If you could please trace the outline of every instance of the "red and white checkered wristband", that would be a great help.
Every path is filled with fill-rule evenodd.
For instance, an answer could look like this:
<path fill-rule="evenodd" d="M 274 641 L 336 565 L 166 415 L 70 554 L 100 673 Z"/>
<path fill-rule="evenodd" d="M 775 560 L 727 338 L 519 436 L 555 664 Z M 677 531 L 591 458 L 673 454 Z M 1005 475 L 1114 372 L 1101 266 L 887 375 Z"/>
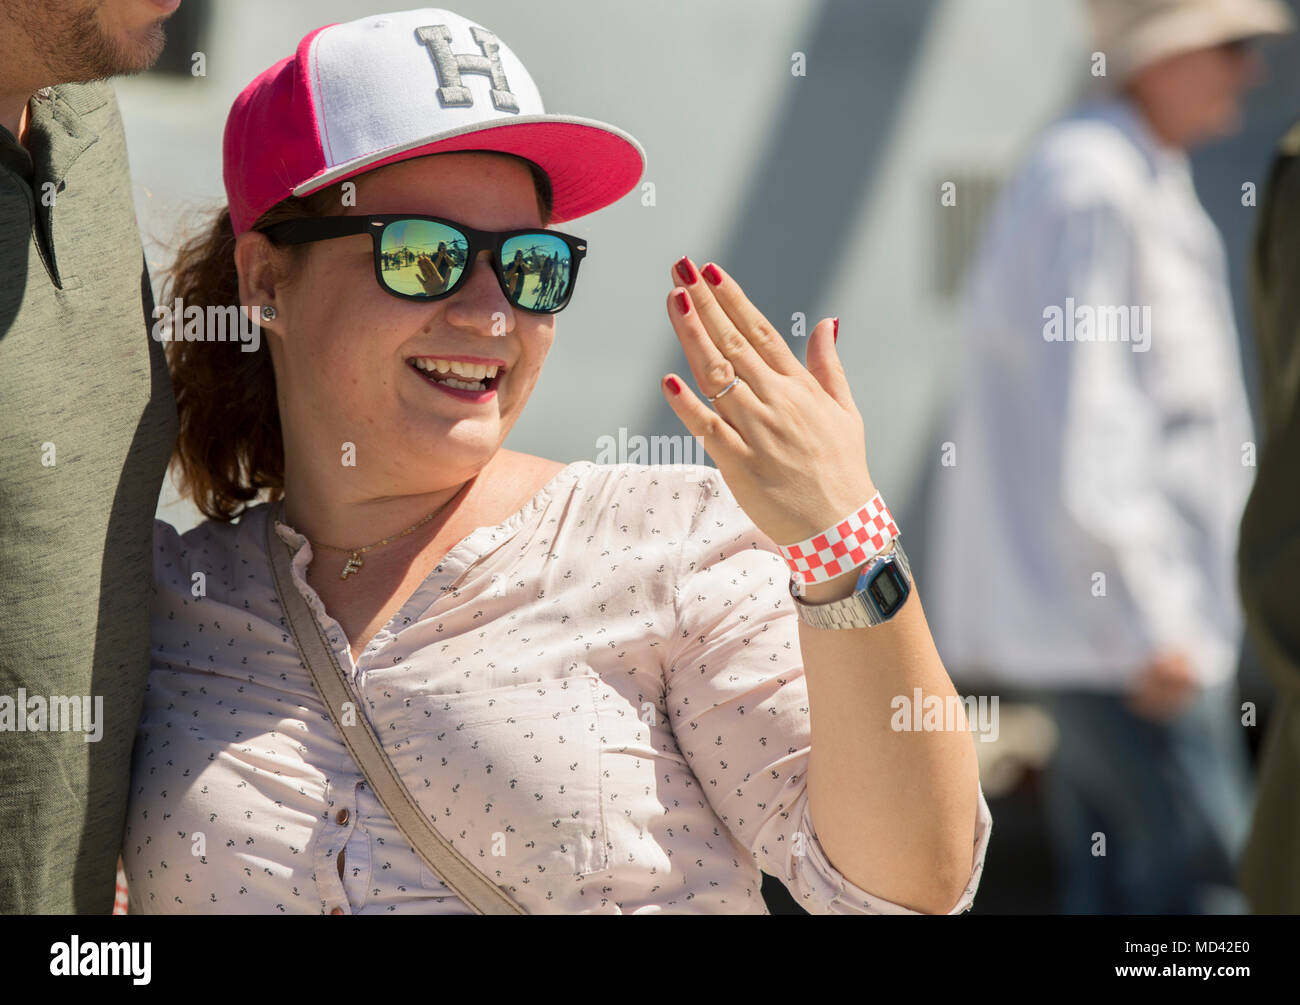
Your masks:
<path fill-rule="evenodd" d="M 899 536 L 899 530 L 878 492 L 867 504 L 832 527 L 806 540 L 790 545 L 778 545 L 778 549 L 790 566 L 794 580 L 804 586 L 827 581 L 862 565 L 887 547 L 891 540 Z"/>

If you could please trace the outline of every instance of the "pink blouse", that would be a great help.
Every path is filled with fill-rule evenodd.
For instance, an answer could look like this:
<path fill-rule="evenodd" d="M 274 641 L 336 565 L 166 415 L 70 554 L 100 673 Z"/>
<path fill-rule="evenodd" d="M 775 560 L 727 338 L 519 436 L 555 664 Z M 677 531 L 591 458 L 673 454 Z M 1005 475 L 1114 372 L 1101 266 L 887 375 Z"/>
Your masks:
<path fill-rule="evenodd" d="M 397 770 L 442 834 L 531 913 L 766 913 L 759 869 L 777 877 L 810 913 L 906 913 L 906 909 L 851 884 L 833 867 L 817 840 L 808 806 L 809 709 L 787 568 L 770 540 L 751 523 L 715 469 L 701 466 L 600 465 L 582 460 L 564 468 L 524 506 L 500 525 L 478 528 L 455 546 L 354 662 L 344 633 L 305 580 L 311 544 L 287 527 L 279 532 L 294 548 L 294 583 L 313 609 Z M 261 504 L 235 524 L 205 523 L 183 535 L 156 521 L 152 614 L 153 662 L 136 743 L 123 855 L 132 913 L 469 913 L 469 909 L 426 868 L 374 798 L 330 721 L 281 619 L 263 537 L 269 507 Z M 952 914 L 969 909 L 977 887 L 992 824 L 982 791 L 969 883 Z"/>

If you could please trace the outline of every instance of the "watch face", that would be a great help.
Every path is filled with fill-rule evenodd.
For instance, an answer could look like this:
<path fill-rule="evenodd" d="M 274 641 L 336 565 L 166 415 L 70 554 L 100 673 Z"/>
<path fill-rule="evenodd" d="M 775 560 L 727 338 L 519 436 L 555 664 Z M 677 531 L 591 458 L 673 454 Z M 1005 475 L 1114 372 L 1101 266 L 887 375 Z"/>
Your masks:
<path fill-rule="evenodd" d="M 905 600 L 909 592 L 909 587 L 900 570 L 891 562 L 883 566 L 868 585 L 868 591 L 883 618 L 888 618 L 892 616 Z"/>

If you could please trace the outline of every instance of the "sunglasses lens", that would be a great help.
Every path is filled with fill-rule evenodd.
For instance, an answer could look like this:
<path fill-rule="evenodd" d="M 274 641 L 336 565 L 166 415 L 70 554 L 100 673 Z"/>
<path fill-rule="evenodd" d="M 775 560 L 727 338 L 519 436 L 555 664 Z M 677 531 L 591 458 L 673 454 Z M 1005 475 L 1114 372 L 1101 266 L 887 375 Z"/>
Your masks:
<path fill-rule="evenodd" d="M 386 285 L 396 293 L 413 296 L 435 296 L 446 291 L 459 279 L 465 267 L 468 249 L 467 238 L 457 230 L 441 223 L 413 219 L 392 222 L 385 227 L 381 240 L 381 274 Z"/>
<path fill-rule="evenodd" d="M 514 235 L 503 243 L 501 263 L 509 296 L 519 306 L 527 310 L 549 312 L 563 306 L 569 298 L 573 283 L 573 267 L 572 254 L 567 243 L 554 235 L 543 233 Z"/>

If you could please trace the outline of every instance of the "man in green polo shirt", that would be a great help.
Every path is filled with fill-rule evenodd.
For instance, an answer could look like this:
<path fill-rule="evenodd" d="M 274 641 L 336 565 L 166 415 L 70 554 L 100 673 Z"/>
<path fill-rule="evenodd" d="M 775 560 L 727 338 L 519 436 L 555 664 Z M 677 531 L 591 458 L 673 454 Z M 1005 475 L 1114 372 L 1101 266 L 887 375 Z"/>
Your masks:
<path fill-rule="evenodd" d="M 0 913 L 110 913 L 127 796 L 131 750 L 148 668 L 151 527 L 156 502 L 176 432 L 175 406 L 161 345 L 149 337 L 153 300 L 134 212 L 123 131 L 112 89 L 100 79 L 147 69 L 162 52 L 164 22 L 177 0 L 0 0 Z"/>
<path fill-rule="evenodd" d="M 1300 505 L 1300 321 L 1300 225 L 1300 125 L 1294 124 L 1278 148 L 1260 209 L 1253 252 L 1252 290 L 1263 432 L 1255 483 L 1242 520 L 1238 561 L 1239 580 L 1249 633 L 1278 689 L 1277 707 L 1262 749 L 1255 815 L 1239 873 L 1243 889 L 1256 913 L 1300 914 L 1300 723 Z"/>

